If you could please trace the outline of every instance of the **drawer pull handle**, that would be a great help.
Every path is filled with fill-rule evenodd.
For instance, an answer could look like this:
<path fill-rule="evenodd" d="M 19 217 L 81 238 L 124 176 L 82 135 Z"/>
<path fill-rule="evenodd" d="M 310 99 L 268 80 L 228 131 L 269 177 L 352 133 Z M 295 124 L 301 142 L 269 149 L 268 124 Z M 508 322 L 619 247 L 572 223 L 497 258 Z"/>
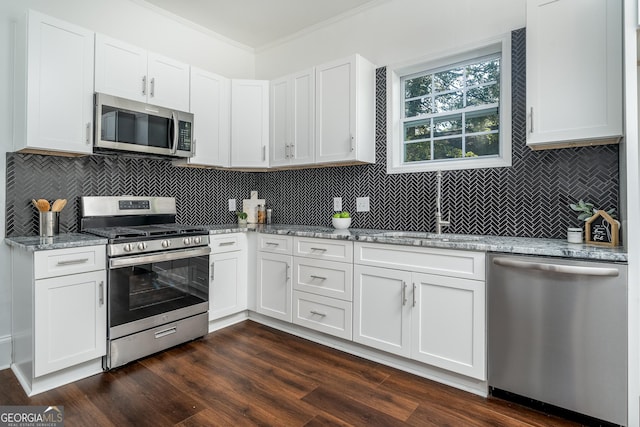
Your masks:
<path fill-rule="evenodd" d="M 328 249 L 324 248 L 310 247 L 311 251 L 319 251 L 326 252 L 327 250 Z"/>
<path fill-rule="evenodd" d="M 57 264 L 59 266 L 66 266 L 70 265 L 81 264 L 85 263 L 89 261 L 89 258 L 84 258 L 80 259 L 75 259 L 62 261 L 58 261 Z"/>
<path fill-rule="evenodd" d="M 266 242 L 266 245 L 271 246 L 279 246 L 279 243 L 271 242 Z"/>
<path fill-rule="evenodd" d="M 236 243 L 233 241 L 229 241 L 227 242 L 223 242 L 219 243 L 219 246 L 228 246 L 233 245 Z"/>
<path fill-rule="evenodd" d="M 103 306 L 104 304 L 104 281 L 101 281 L 99 284 L 99 306 Z"/>
<path fill-rule="evenodd" d="M 325 316 L 328 314 L 324 313 L 314 310 L 310 310 L 310 313 L 316 315 L 323 317 L 327 317 Z"/>
<path fill-rule="evenodd" d="M 417 287 L 415 283 L 413 283 L 413 296 L 412 307 L 415 307 L 416 305 L 416 291 Z"/>
<path fill-rule="evenodd" d="M 405 306 L 407 302 L 406 294 L 407 286 L 406 282 L 404 281 L 403 280 L 402 295 L 402 306 Z"/>
<path fill-rule="evenodd" d="M 310 278 L 314 279 L 323 280 L 323 281 L 327 279 L 328 278 L 320 276 L 314 275 L 310 275 Z"/>
<path fill-rule="evenodd" d="M 174 334 L 177 332 L 177 327 L 170 327 L 172 328 L 165 329 L 161 331 L 156 332 L 155 335 L 155 339 L 158 339 L 169 335 Z"/>

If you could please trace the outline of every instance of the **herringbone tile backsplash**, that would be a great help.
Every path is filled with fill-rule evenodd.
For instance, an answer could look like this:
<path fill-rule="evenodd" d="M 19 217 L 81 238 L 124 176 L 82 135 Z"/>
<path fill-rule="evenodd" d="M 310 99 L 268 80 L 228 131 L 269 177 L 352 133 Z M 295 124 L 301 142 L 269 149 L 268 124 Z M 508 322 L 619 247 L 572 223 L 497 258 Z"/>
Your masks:
<path fill-rule="evenodd" d="M 248 199 L 250 190 L 256 190 L 273 210 L 274 223 L 330 226 L 333 197 L 342 196 L 344 209 L 353 213 L 353 227 L 423 231 L 434 231 L 435 193 L 435 173 L 386 174 L 386 70 L 377 69 L 376 147 L 376 164 L 367 165 L 258 173 L 250 173 L 173 167 L 168 161 L 117 156 L 93 156 L 81 158 L 67 158 L 7 153 L 6 236 L 37 235 L 37 215 L 30 203 L 31 198 L 67 198 L 70 202 L 61 215 L 61 232 L 78 231 L 79 197 L 85 195 L 142 195 L 173 196 L 177 198 L 179 223 L 220 224 L 234 222 L 236 217 L 227 211 L 227 198 Z M 531 151 L 525 144 L 525 32 L 523 28 L 512 33 L 512 61 L 513 167 L 443 172 L 443 210 L 451 213 L 451 225 L 445 232 L 515 236 L 565 238 L 567 226 L 579 225 L 568 204 L 582 197 L 602 208 L 618 207 L 619 189 L 618 145 L 540 151 Z M 369 196 L 371 212 L 355 213 L 355 198 Z"/>

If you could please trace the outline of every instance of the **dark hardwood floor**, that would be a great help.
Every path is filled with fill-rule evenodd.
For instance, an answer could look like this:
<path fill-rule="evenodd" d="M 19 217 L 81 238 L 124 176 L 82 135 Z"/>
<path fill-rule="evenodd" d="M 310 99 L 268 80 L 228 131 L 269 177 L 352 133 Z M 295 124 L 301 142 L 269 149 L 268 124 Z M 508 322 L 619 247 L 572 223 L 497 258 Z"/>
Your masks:
<path fill-rule="evenodd" d="M 106 373 L 91 377 L 30 398 L 26 396 L 10 370 L 0 371 L 0 405 L 64 405 L 65 426 L 207 426 L 211 425 L 334 426 L 361 425 L 386 426 L 572 426 L 576 424 L 496 399 L 486 399 L 295 337 L 250 321 L 246 321 L 197 340 Z"/>

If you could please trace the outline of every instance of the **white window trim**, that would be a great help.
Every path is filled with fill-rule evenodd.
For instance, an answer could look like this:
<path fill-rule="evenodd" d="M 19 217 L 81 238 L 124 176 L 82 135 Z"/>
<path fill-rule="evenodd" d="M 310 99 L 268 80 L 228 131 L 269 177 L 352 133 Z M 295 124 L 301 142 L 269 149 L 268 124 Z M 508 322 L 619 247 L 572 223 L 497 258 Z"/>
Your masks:
<path fill-rule="evenodd" d="M 387 174 L 422 172 L 441 170 L 452 170 L 503 167 L 508 167 L 512 165 L 511 86 L 511 37 L 509 33 L 503 36 L 465 47 L 453 53 L 451 51 L 387 67 Z M 425 70 L 435 69 L 460 62 L 486 56 L 487 55 L 501 52 L 500 97 L 500 156 L 483 158 L 463 158 L 454 160 L 450 159 L 440 161 L 436 160 L 406 164 L 402 163 L 402 152 L 403 146 L 401 126 L 402 110 L 403 106 L 401 95 L 401 77 Z"/>

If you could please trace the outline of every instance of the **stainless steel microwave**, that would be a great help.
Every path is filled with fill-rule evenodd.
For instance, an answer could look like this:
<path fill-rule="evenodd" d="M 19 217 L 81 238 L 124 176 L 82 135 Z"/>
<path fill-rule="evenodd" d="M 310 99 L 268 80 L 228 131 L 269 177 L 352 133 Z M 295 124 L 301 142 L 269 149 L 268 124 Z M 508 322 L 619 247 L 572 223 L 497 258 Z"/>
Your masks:
<path fill-rule="evenodd" d="M 187 112 L 177 111 L 140 102 L 117 97 L 100 93 L 95 93 L 95 131 L 94 146 L 98 149 L 125 151 L 175 157 L 191 157 L 193 153 L 193 114 Z"/>

